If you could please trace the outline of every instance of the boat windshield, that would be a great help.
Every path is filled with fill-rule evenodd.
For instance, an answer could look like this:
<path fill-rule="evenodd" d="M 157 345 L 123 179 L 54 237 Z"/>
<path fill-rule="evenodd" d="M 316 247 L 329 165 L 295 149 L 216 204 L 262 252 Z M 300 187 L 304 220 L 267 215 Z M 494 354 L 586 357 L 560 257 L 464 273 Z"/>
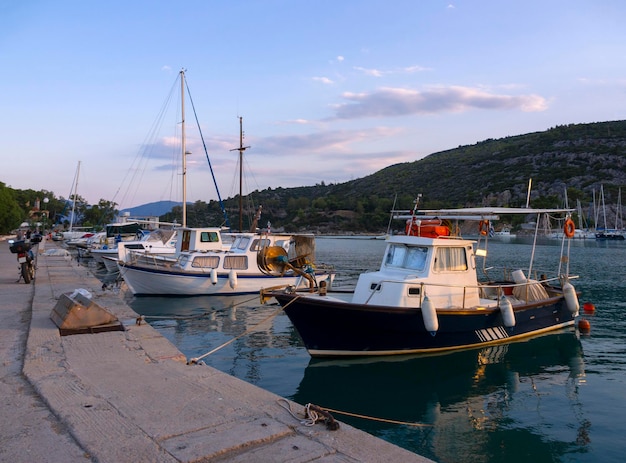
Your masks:
<path fill-rule="evenodd" d="M 388 266 L 420 271 L 424 270 L 428 251 L 428 247 L 418 246 L 390 245 L 387 252 L 385 264 Z"/>

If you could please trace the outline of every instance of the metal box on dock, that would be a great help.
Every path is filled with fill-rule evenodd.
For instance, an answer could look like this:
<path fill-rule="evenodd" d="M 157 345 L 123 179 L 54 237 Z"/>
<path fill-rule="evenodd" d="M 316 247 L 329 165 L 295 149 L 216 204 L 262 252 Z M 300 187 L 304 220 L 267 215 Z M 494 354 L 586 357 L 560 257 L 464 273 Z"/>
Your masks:
<path fill-rule="evenodd" d="M 58 327 L 61 335 L 96 333 L 108 331 L 124 331 L 122 323 L 115 316 L 83 294 L 75 291 L 74 293 L 62 294 L 52 311 L 50 317 Z"/>

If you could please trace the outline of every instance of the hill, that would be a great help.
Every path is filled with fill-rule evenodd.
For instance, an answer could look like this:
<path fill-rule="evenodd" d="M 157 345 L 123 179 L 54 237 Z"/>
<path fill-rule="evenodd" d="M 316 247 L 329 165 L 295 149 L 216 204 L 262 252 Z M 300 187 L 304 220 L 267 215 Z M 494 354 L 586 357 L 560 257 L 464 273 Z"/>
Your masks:
<path fill-rule="evenodd" d="M 417 193 L 424 194 L 422 207 L 461 207 L 486 205 L 503 206 L 523 206 L 526 202 L 529 182 L 532 178 L 531 204 L 537 207 L 563 207 L 566 189 L 570 207 L 575 207 L 578 199 L 588 212 L 595 195 L 599 205 L 599 190 L 603 186 L 606 204 L 616 205 L 620 186 L 626 185 L 626 120 L 595 123 L 558 126 L 545 131 L 497 139 L 490 139 L 432 154 L 420 160 L 392 165 L 371 175 L 344 183 L 292 188 L 271 188 L 251 193 L 246 199 L 263 206 L 262 227 L 269 221 L 273 227 L 290 231 L 307 230 L 323 233 L 348 231 L 378 233 L 385 231 L 394 200 L 397 208 L 410 209 Z M 191 224 L 223 224 L 222 214 L 216 202 L 207 203 L 198 202 L 193 205 L 187 221 Z M 232 222 L 237 215 L 238 198 L 230 198 L 224 202 Z M 250 222 L 256 206 L 249 204 L 246 208 L 245 229 Z M 177 211 L 176 207 L 167 220 L 171 221 Z"/>
<path fill-rule="evenodd" d="M 120 209 L 120 214 L 128 213 L 132 217 L 159 217 L 171 211 L 176 206 L 180 206 L 181 202 L 167 201 L 159 201 L 121 210 Z"/>

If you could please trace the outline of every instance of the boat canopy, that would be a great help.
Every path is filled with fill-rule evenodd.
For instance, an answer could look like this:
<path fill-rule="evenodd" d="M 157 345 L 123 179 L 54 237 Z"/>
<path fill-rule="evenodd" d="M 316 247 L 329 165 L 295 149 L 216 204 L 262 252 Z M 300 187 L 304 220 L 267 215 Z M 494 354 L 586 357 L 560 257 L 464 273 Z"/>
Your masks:
<path fill-rule="evenodd" d="M 141 224 L 134 222 L 127 223 L 121 223 L 107 224 L 106 229 L 107 237 L 111 238 L 120 235 L 130 235 L 137 234 L 142 228 Z"/>

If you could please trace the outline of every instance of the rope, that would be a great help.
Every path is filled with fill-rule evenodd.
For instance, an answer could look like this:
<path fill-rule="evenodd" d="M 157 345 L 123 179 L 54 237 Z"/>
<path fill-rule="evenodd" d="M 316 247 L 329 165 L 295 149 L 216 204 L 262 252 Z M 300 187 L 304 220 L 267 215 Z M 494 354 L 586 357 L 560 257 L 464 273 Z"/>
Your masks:
<path fill-rule="evenodd" d="M 388 423 L 419 427 L 431 427 L 434 425 L 420 423 L 400 421 L 396 420 L 386 419 L 363 415 L 331 409 L 324 406 L 324 410 L 331 412 L 349 416 L 364 419 Z"/>
<path fill-rule="evenodd" d="M 278 403 L 284 408 L 296 419 L 300 421 L 300 423 L 306 426 L 312 426 L 321 421 L 325 421 L 332 417 L 329 412 L 335 413 L 358 418 L 387 423 L 418 427 L 432 427 L 432 424 L 427 424 L 394 420 L 374 417 L 336 410 L 325 407 L 320 407 L 309 403 L 305 407 L 305 419 L 299 418 L 292 410 L 291 405 L 285 398 L 279 398 Z M 286 405 L 281 405 L 283 401 Z M 320 414 L 324 415 L 321 418 Z"/>
<path fill-rule="evenodd" d="M 303 420 L 293 412 L 291 408 L 291 404 L 286 399 L 282 398 L 277 401 L 280 404 L 282 400 L 288 405 L 280 405 L 284 408 L 296 419 L 304 426 L 313 426 L 319 422 L 324 422 L 329 430 L 335 430 L 339 429 L 340 425 L 332 416 L 332 415 L 325 410 L 313 404 L 309 403 L 304 407 L 305 417 Z"/>
<path fill-rule="evenodd" d="M 190 359 L 187 363 L 188 365 L 193 364 L 198 364 L 199 361 L 208 356 L 218 351 L 242 337 L 254 331 L 261 325 L 267 321 L 274 317 L 283 310 L 283 307 L 279 307 L 279 308 L 267 317 L 257 324 L 253 326 L 239 335 L 208 352 L 199 357 L 194 358 Z"/>

